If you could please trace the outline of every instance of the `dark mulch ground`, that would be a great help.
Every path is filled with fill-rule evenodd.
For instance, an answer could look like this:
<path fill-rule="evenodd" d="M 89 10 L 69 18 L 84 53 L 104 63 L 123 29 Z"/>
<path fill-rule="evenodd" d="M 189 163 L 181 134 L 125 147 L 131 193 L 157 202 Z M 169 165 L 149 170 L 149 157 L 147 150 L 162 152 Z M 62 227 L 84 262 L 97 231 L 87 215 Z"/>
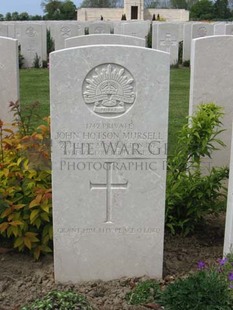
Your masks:
<path fill-rule="evenodd" d="M 30 257 L 5 248 L 1 243 L 0 250 L 0 310 L 16 310 L 26 303 L 32 301 L 53 289 L 65 289 L 70 288 L 85 295 L 94 307 L 99 310 L 119 310 L 132 309 L 137 310 L 149 308 L 144 306 L 128 306 L 124 298 L 126 293 L 130 291 L 135 284 L 140 279 L 129 279 L 125 278 L 107 282 L 99 281 L 91 282 L 75 285 L 67 285 L 55 284 L 53 278 L 53 260 L 52 256 L 43 257 L 41 261 L 36 262 Z M 170 236 L 170 235 L 165 236 L 164 269 L 164 283 L 171 281 L 175 278 L 182 276 L 195 269 L 198 261 L 201 260 L 211 263 L 215 261 L 222 256 L 224 232 L 224 213 L 217 218 L 213 217 L 209 217 L 206 224 L 199 228 L 197 232 L 191 237 Z"/>

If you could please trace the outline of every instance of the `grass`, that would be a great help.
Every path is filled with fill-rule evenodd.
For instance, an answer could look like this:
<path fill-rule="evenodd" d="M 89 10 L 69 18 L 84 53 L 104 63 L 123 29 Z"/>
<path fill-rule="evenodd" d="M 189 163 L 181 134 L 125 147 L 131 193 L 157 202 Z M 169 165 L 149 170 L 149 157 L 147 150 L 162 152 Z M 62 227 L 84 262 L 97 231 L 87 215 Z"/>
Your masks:
<path fill-rule="evenodd" d="M 189 80 L 190 70 L 187 68 L 180 69 L 171 69 L 170 90 L 170 98 L 169 121 L 169 146 L 168 151 L 169 155 L 173 155 L 176 144 L 177 137 L 177 133 L 181 128 L 186 121 L 186 118 L 188 114 L 189 94 Z M 38 100 L 41 104 L 40 116 L 42 118 L 49 115 L 49 73 L 48 69 L 20 69 L 20 86 L 21 102 L 22 110 L 26 105 Z"/>
<path fill-rule="evenodd" d="M 169 123 L 168 146 L 168 154 L 171 155 L 173 154 L 176 146 L 177 137 L 177 133 L 181 128 L 187 121 L 188 112 L 189 104 L 189 92 L 190 76 L 190 72 L 189 68 L 182 68 L 180 69 L 171 69 L 170 78 L 170 93 L 169 116 Z"/>
<path fill-rule="evenodd" d="M 50 114 L 49 103 L 49 69 L 20 69 L 20 98 L 22 109 L 27 105 L 36 101 L 39 101 L 41 105 L 40 115 L 42 119 Z"/>

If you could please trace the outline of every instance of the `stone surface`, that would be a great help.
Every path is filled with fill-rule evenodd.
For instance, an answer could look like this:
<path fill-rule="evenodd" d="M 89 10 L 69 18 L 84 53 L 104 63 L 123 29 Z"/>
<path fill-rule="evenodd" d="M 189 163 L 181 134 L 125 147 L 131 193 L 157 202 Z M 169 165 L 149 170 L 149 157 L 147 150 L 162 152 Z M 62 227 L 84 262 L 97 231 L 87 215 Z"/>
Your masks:
<path fill-rule="evenodd" d="M 226 24 L 225 22 L 222 22 L 214 24 L 214 35 L 225 35 L 226 33 Z"/>
<path fill-rule="evenodd" d="M 131 20 L 131 13 L 127 15 L 125 8 L 77 8 L 77 21 L 93 21 L 100 20 L 100 17 L 103 16 L 104 20 L 111 21 L 120 21 L 123 14 L 126 14 L 127 20 Z M 144 8 L 144 13 L 142 19 L 151 21 L 154 13 L 156 17 L 159 14 L 161 18 L 164 18 L 167 22 L 182 21 L 189 21 L 189 11 L 182 9 L 171 9 L 149 8 Z M 135 7 L 135 0 L 133 5 Z M 141 13 L 137 15 L 142 15 Z"/>
<path fill-rule="evenodd" d="M 169 53 L 170 55 L 170 64 L 173 65 L 177 63 L 178 59 L 179 39 L 180 27 L 178 23 L 160 23 L 156 24 L 153 24 L 154 30 L 153 28 L 152 47 Z"/>
<path fill-rule="evenodd" d="M 189 23 L 185 23 L 183 29 L 183 38 L 184 36 L 183 45 L 183 50 L 182 61 L 189 61 L 190 59 L 191 49 L 192 31 L 192 22 L 187 22 Z"/>
<path fill-rule="evenodd" d="M 209 23 L 193 23 L 192 26 L 192 39 L 194 39 L 196 38 L 210 36 L 214 34 L 214 25 Z"/>
<path fill-rule="evenodd" d="M 51 32 L 51 35 L 54 41 L 55 46 L 55 50 L 57 50 L 65 48 L 65 40 L 72 37 L 84 35 L 85 31 L 86 23 L 81 23 L 73 21 L 50 21 L 46 23 Z"/>
<path fill-rule="evenodd" d="M 11 123 L 13 119 L 13 114 L 9 110 L 9 105 L 10 101 L 15 101 L 19 99 L 19 87 L 18 64 L 18 44 L 17 40 L 3 37 L 0 37 L 0 119 L 4 122 Z"/>
<path fill-rule="evenodd" d="M 119 35 L 113 34 L 99 34 L 95 35 L 89 35 L 74 37 L 65 40 L 65 48 L 91 45 L 108 44 L 112 44 L 129 45 L 145 47 L 145 39 L 138 38 L 130 36 Z"/>
<path fill-rule="evenodd" d="M 192 46 L 191 69 L 190 96 L 190 115 L 192 114 L 198 104 L 212 102 L 223 107 L 224 111 L 223 126 L 226 130 L 219 137 L 226 145 L 226 149 L 215 151 L 211 159 L 206 160 L 207 167 L 218 166 L 229 166 L 230 156 L 231 130 L 233 115 L 233 107 L 232 103 L 233 93 L 232 83 L 233 75 L 233 36 L 214 36 L 212 37 L 202 38 L 194 40 Z"/>
<path fill-rule="evenodd" d="M 89 34 L 110 34 L 112 28 L 112 24 L 109 22 L 100 21 L 96 22 L 93 22 L 89 24 Z"/>
<path fill-rule="evenodd" d="M 150 22 L 148 21 L 131 21 L 127 22 L 120 22 L 114 26 L 114 34 L 119 34 L 132 36 L 139 37 L 145 39 L 148 34 L 150 27 Z"/>
<path fill-rule="evenodd" d="M 46 28 L 44 25 L 37 23 L 26 22 L 22 22 L 20 23 L 15 23 L 15 27 L 16 39 L 18 39 L 20 45 L 21 51 L 22 56 L 23 54 L 24 60 L 24 67 L 29 68 L 34 66 L 34 62 L 36 55 L 40 58 L 40 62 L 42 63 L 42 60 L 46 60 L 44 58 L 47 53 L 46 34 Z"/>
<path fill-rule="evenodd" d="M 230 24 L 226 24 L 225 29 L 225 34 L 228 35 L 233 35 L 233 25 L 231 22 Z"/>
<path fill-rule="evenodd" d="M 224 256 L 233 252 L 233 134 L 232 132 L 231 147 L 230 164 L 229 166 L 230 170 L 229 175 L 228 192 L 227 203 L 227 207 L 226 218 L 224 243 L 223 254 Z"/>
<path fill-rule="evenodd" d="M 51 113 L 53 148 L 52 153 L 53 175 L 53 207 L 55 279 L 62 282 L 70 281 L 74 282 L 97 279 L 108 280 L 122 277 L 146 275 L 153 277 L 162 277 L 163 253 L 166 164 L 166 152 L 168 117 L 169 77 L 169 57 L 167 53 L 139 47 L 112 45 L 102 45 L 72 48 L 52 53 L 50 61 L 51 95 Z"/>
<path fill-rule="evenodd" d="M 8 37 L 8 26 L 6 24 L 0 23 L 0 36 L 4 37 Z"/>
<path fill-rule="evenodd" d="M 184 33 L 183 52 L 183 61 L 185 61 L 190 60 L 191 54 L 191 45 L 192 39 L 198 38 L 201 37 L 210 36 L 214 34 L 214 24 L 196 22 L 192 22 L 184 25 Z"/>

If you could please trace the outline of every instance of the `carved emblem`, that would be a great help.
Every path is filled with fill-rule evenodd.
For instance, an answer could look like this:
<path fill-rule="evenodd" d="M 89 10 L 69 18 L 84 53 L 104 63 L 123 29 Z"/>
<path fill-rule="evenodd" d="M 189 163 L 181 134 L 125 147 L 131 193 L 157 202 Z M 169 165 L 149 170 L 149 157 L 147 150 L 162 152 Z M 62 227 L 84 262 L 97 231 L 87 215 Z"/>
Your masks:
<path fill-rule="evenodd" d="M 121 66 L 116 64 L 103 64 L 91 70 L 87 75 L 83 83 L 83 97 L 85 102 L 92 111 L 97 114 L 103 117 L 115 117 L 123 114 L 129 110 L 132 106 L 135 100 L 136 95 L 135 92 L 135 83 L 134 79 L 129 71 Z"/>
<path fill-rule="evenodd" d="M 65 37 L 70 37 L 71 33 L 71 29 L 69 27 L 65 26 L 63 26 L 60 30 L 62 36 Z"/>
<path fill-rule="evenodd" d="M 207 35 L 207 31 L 206 27 L 203 26 L 203 27 L 198 28 L 198 31 L 197 32 L 199 37 L 203 37 Z"/>
<path fill-rule="evenodd" d="M 102 26 L 98 26 L 94 29 L 94 33 L 100 34 L 105 33 L 105 28 Z"/>
<path fill-rule="evenodd" d="M 28 27 L 26 30 L 26 34 L 30 37 L 35 37 L 36 33 L 35 29 L 32 27 Z"/>

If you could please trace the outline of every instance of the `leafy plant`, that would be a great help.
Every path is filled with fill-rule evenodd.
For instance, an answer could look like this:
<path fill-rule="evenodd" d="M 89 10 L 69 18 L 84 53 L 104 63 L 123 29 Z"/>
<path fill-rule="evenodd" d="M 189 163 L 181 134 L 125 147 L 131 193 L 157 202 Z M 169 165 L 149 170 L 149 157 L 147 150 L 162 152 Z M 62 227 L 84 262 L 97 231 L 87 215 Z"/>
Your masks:
<path fill-rule="evenodd" d="M 221 123 L 220 119 L 223 114 L 221 108 L 212 103 L 200 105 L 197 111 L 193 116 L 189 118 L 189 123 L 183 126 L 179 134 L 176 152 L 174 156 L 168 160 L 167 190 L 166 201 L 166 225 L 172 234 L 179 233 L 186 235 L 194 230 L 197 223 L 201 221 L 207 213 L 216 213 L 223 208 L 226 196 L 226 189 L 221 182 L 228 177 L 228 168 L 211 168 L 207 175 L 202 175 L 201 160 L 206 157 L 211 158 L 212 153 L 216 150 L 218 146 L 224 147 L 223 142 L 216 137 L 224 130 L 220 130 Z"/>
<path fill-rule="evenodd" d="M 126 14 L 122 14 L 121 20 L 128 20 L 126 18 Z"/>
<path fill-rule="evenodd" d="M 0 190 L 0 234 L 13 241 L 13 246 L 20 251 L 28 249 L 37 260 L 41 253 L 51 252 L 52 240 L 52 215 L 51 192 L 50 141 L 50 137 L 49 118 L 45 119 L 43 124 L 38 127 L 35 131 L 30 133 L 28 124 L 26 124 L 17 109 L 18 103 L 11 103 L 11 108 L 16 110 L 17 120 L 12 124 L 11 128 L 7 128 L 1 120 L 0 125 L 0 181 L 1 185 Z"/>
<path fill-rule="evenodd" d="M 93 308 L 85 298 L 85 297 L 81 295 L 71 291 L 53 291 L 49 293 L 43 298 L 37 300 L 30 305 L 23 306 L 20 310 L 49 310 L 49 309 L 53 310 L 57 309 L 62 310 L 77 310 L 75 309 L 84 310 L 92 310 Z"/>
<path fill-rule="evenodd" d="M 133 290 L 133 291 L 127 294 L 126 296 L 126 300 L 127 300 L 129 304 L 135 305 L 144 304 L 155 301 L 159 295 L 159 293 L 160 287 L 158 282 L 154 280 L 145 280 L 147 281 L 139 282 Z"/>
<path fill-rule="evenodd" d="M 41 68 L 41 59 L 36 52 L 33 62 L 33 67 L 36 68 Z"/>
<path fill-rule="evenodd" d="M 19 68 L 21 69 L 23 67 L 24 61 L 24 57 L 21 53 L 21 47 L 22 46 L 18 45 L 18 56 Z"/>
<path fill-rule="evenodd" d="M 47 30 L 47 56 L 49 59 L 49 54 L 55 50 L 55 44 L 54 40 L 51 35 L 51 31 L 48 29 Z"/>
<path fill-rule="evenodd" d="M 183 66 L 186 67 L 190 67 L 190 60 L 187 60 L 183 62 Z"/>
<path fill-rule="evenodd" d="M 230 293 L 227 282 L 221 277 L 220 273 L 216 270 L 205 270 L 205 269 L 197 272 L 185 279 L 181 279 L 177 280 L 173 283 L 168 285 L 167 287 L 161 295 L 160 303 L 164 306 L 166 310 L 225 310 L 233 310 L 233 300 Z"/>
<path fill-rule="evenodd" d="M 147 46 L 148 48 L 152 48 L 152 22 L 150 25 L 150 27 L 147 37 L 146 35 Z"/>

